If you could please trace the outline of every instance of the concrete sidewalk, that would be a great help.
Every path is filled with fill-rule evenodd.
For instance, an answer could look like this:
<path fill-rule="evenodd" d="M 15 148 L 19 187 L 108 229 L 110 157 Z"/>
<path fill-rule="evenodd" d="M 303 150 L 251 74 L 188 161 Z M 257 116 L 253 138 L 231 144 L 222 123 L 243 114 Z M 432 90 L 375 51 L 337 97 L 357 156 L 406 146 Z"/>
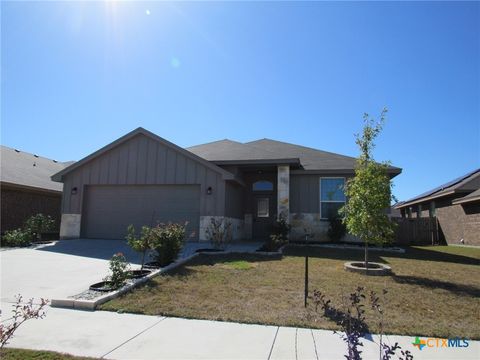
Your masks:
<path fill-rule="evenodd" d="M 102 311 L 88 312 L 55 308 L 48 308 L 46 318 L 39 320 L 30 320 L 19 329 L 9 347 L 48 350 L 98 358 L 115 359 L 283 359 L 344 359 L 345 345 L 337 334 L 331 331 L 245 324 L 129 314 L 120 314 Z M 397 336 L 386 336 L 386 342 L 392 344 L 397 342 L 406 350 L 410 350 L 416 359 L 480 359 L 480 342 L 473 342 L 466 348 L 425 348 L 421 351 L 412 345 L 413 337 Z M 378 336 L 364 340 L 363 359 L 378 359 Z M 3 321 L 7 318 L 12 304 L 2 304 Z"/>

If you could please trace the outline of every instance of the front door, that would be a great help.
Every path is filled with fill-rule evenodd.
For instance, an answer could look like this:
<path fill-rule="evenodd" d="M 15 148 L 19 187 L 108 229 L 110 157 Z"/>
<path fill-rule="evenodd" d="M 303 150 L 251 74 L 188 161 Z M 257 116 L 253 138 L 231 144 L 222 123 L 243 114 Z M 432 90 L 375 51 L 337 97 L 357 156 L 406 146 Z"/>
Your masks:
<path fill-rule="evenodd" d="M 267 240 L 270 235 L 274 217 L 274 205 L 273 198 L 272 194 L 255 194 L 253 198 L 254 203 L 253 226 L 253 239 L 263 241 Z"/>

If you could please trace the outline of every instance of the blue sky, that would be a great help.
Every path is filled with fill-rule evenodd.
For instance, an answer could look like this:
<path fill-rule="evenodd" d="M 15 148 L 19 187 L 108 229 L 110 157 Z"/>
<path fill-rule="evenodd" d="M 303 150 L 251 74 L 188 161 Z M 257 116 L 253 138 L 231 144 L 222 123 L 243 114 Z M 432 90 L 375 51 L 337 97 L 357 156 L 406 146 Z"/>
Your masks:
<path fill-rule="evenodd" d="M 480 166 L 480 2 L 439 2 L 405 3 L 394 2 L 340 3 L 321 2 L 243 3 L 75 2 L 1 2 L 1 144 L 63 161 L 80 159 L 140 125 L 183 147 L 225 138 L 247 141 L 266 137 L 353 156 L 358 154 L 353 135 L 361 130 L 363 112 L 377 116 L 385 105 L 390 109 L 385 129 L 378 140 L 375 157 L 403 168 L 403 173 L 395 179 L 395 195 L 402 201 Z"/>

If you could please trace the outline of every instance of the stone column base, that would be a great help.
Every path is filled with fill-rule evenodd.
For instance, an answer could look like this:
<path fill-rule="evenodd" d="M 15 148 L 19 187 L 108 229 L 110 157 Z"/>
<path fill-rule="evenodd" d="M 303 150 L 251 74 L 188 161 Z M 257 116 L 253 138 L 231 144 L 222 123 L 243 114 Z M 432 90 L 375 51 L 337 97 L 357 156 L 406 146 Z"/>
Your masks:
<path fill-rule="evenodd" d="M 80 238 L 81 220 L 81 214 L 62 214 L 61 218 L 60 233 L 60 239 L 73 239 Z"/>

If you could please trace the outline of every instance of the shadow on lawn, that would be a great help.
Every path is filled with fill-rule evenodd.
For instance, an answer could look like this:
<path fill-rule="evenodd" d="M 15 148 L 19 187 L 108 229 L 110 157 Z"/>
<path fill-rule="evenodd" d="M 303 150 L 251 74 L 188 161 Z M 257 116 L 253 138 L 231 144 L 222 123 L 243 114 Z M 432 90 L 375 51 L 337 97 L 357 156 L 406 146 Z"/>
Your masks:
<path fill-rule="evenodd" d="M 369 251 L 369 261 L 387 263 L 386 258 L 398 258 L 452 263 L 472 265 L 480 265 L 480 259 L 461 255 L 448 253 L 426 248 L 407 247 L 405 253 L 390 252 L 382 251 Z M 283 253 L 288 256 L 305 256 L 308 251 L 309 257 L 327 258 L 330 259 L 350 261 L 361 261 L 365 258 L 363 249 L 354 250 L 348 249 L 339 249 L 316 247 L 306 247 L 288 246 Z"/>
<path fill-rule="evenodd" d="M 395 282 L 402 284 L 416 285 L 419 286 L 434 289 L 440 288 L 451 292 L 457 295 L 462 295 L 474 297 L 480 297 L 480 288 L 473 286 L 469 285 L 459 284 L 451 282 L 428 278 L 415 276 L 393 275 L 392 278 Z"/>

